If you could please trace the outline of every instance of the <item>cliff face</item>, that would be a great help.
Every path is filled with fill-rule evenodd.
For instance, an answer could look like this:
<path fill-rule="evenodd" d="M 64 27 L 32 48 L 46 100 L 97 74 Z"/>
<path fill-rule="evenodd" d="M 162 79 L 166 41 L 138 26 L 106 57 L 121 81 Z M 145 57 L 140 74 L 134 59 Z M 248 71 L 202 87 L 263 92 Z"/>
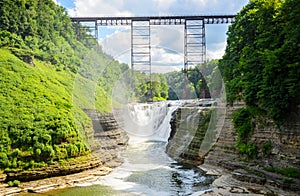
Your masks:
<path fill-rule="evenodd" d="M 262 165 L 266 167 L 284 168 L 289 167 L 300 169 L 300 124 L 297 118 L 294 118 L 280 126 L 277 126 L 272 120 L 265 118 L 261 118 L 255 121 L 255 128 L 250 141 L 258 147 L 258 152 L 257 156 L 254 160 L 258 165 Z M 240 162 L 238 158 L 242 158 L 235 149 L 235 144 L 237 140 L 237 133 L 232 122 L 232 116 L 233 112 L 242 107 L 244 107 L 244 103 L 237 103 L 232 107 L 227 107 L 225 122 L 217 142 L 213 148 L 205 159 L 205 163 L 223 166 L 230 169 L 233 162 Z"/>
<path fill-rule="evenodd" d="M 121 129 L 118 124 L 112 113 L 103 114 L 99 113 L 94 110 L 84 110 L 92 120 L 93 124 L 94 133 L 92 137 L 90 136 L 89 141 L 90 145 L 92 149 L 103 165 L 111 167 L 118 166 L 121 161 L 118 156 L 119 152 L 125 149 L 127 146 L 129 138 L 124 130 Z"/>
<path fill-rule="evenodd" d="M 277 187 L 285 191 L 292 191 L 291 196 L 300 192 L 300 182 L 299 178 L 292 178 L 291 174 L 285 175 L 279 174 L 277 171 L 289 168 L 293 168 L 299 171 L 300 167 L 300 123 L 298 122 L 299 118 L 294 118 L 280 126 L 277 126 L 272 120 L 265 118 L 256 119 L 254 131 L 249 142 L 256 145 L 258 150 L 257 155 L 252 160 L 248 160 L 245 156 L 238 153 L 236 149 L 237 133 L 232 122 L 232 114 L 239 108 L 244 107 L 244 103 L 236 103 L 231 107 L 227 107 L 225 122 L 219 137 L 215 145 L 205 158 L 204 164 L 219 166 L 232 172 L 232 177 L 240 181 L 260 184 L 272 190 L 272 187 Z M 273 168 L 273 172 L 271 172 L 265 168 Z"/>
<path fill-rule="evenodd" d="M 246 105 L 243 103 L 236 103 L 232 106 L 228 106 L 226 110 L 225 120 L 216 142 L 207 154 L 201 152 L 201 143 L 203 143 L 203 137 L 206 133 L 207 127 L 204 127 L 205 121 L 201 118 L 205 117 L 205 111 L 200 111 L 196 108 L 179 108 L 173 115 L 171 122 L 171 126 L 172 130 L 166 150 L 169 155 L 180 162 L 195 165 L 199 165 L 203 163 L 207 165 L 214 165 L 226 169 L 231 172 L 232 177 L 240 181 L 255 183 L 271 187 L 275 186 L 285 190 L 300 192 L 300 180 L 297 178 L 293 178 L 274 172 L 270 172 L 264 168 L 274 168 L 277 170 L 288 168 L 300 169 L 300 126 L 299 119 L 294 116 L 287 122 L 278 127 L 272 120 L 265 118 L 257 118 L 255 124 L 255 128 L 250 140 L 251 143 L 256 145 L 258 150 L 256 155 L 253 159 L 249 159 L 244 155 L 239 154 L 236 148 L 236 144 L 238 137 L 237 132 L 234 127 L 232 121 L 232 114 L 238 109 Z M 198 129 L 199 126 L 205 129 Z M 206 112 L 206 115 L 210 114 Z"/>
<path fill-rule="evenodd" d="M 184 164 L 193 165 L 198 165 L 204 162 L 204 153 L 202 153 L 200 149 L 203 141 L 205 137 L 206 131 L 208 126 L 210 113 L 209 108 L 193 107 L 180 107 L 172 114 L 171 125 L 171 132 L 166 149 L 167 154 L 179 162 Z"/>

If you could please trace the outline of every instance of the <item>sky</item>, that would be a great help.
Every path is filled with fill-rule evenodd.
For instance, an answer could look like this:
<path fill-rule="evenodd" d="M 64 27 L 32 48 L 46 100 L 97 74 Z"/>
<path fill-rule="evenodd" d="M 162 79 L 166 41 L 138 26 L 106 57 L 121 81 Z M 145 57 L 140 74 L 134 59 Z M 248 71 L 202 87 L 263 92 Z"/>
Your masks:
<path fill-rule="evenodd" d="M 70 16 L 79 16 L 77 17 L 87 16 L 91 17 L 96 16 L 169 16 L 192 15 L 209 15 L 232 14 L 237 14 L 250 0 L 53 0 L 58 4 L 66 8 Z M 184 27 L 180 25 L 174 26 L 151 26 L 151 59 L 153 68 L 161 72 L 165 72 L 179 69 L 183 67 L 184 36 L 183 31 Z M 104 51 L 123 63 L 130 64 L 130 27 L 122 26 L 116 26 L 114 27 L 99 27 L 98 33 L 99 41 Z M 227 24 L 208 24 L 205 26 L 206 48 L 207 59 L 221 59 L 224 53 L 226 45 L 226 33 L 228 28 Z"/>

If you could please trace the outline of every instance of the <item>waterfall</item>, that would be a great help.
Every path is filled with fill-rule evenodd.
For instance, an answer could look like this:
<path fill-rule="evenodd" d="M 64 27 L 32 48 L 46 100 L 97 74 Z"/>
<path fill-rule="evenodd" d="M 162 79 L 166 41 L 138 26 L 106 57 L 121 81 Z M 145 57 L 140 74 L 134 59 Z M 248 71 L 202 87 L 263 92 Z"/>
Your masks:
<path fill-rule="evenodd" d="M 143 103 L 139 103 L 137 104 L 133 103 L 126 106 L 120 111 L 116 117 L 117 121 L 120 121 L 121 128 L 123 128 L 128 134 L 130 138 L 129 142 L 134 142 L 151 140 L 160 141 L 167 141 L 171 131 L 170 126 L 170 120 L 172 116 L 172 112 L 176 110 L 180 104 L 180 102 L 170 101 L 164 101 L 166 102 Z"/>

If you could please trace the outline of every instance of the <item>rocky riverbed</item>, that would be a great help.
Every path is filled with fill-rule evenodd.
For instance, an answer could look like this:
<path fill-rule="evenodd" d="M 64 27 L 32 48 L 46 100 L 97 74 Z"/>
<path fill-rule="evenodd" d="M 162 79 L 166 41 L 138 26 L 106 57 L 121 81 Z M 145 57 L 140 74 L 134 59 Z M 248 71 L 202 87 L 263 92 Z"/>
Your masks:
<path fill-rule="evenodd" d="M 199 166 L 202 170 L 206 171 L 207 174 L 219 176 L 213 183 L 213 188 L 205 193 L 196 193 L 192 195 L 195 196 L 200 195 L 204 196 L 227 195 L 233 196 L 242 195 L 249 195 L 253 196 L 258 195 L 266 195 L 273 196 L 277 195 L 284 196 L 288 195 L 291 196 L 298 196 L 300 192 L 293 190 L 295 191 L 286 190 L 281 187 L 273 186 L 275 185 L 265 183 L 261 184 L 258 182 L 263 179 L 244 170 L 237 170 L 233 172 L 229 170 L 216 166 L 205 164 Z M 283 177 L 279 175 L 273 174 L 274 180 L 277 178 Z M 271 178 L 264 180 L 272 180 Z"/>

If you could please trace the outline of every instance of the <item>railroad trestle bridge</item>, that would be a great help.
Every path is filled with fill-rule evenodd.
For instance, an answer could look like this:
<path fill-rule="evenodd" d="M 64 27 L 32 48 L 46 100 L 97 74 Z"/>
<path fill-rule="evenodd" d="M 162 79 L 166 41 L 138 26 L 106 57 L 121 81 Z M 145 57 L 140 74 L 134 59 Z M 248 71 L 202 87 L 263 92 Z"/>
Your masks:
<path fill-rule="evenodd" d="M 151 38 L 150 27 L 154 25 L 184 25 L 184 70 L 187 70 L 191 66 L 199 64 L 204 64 L 206 60 L 206 50 L 205 27 L 206 24 L 220 24 L 233 23 L 235 20 L 235 15 L 204 15 L 202 16 L 164 16 L 130 17 L 71 17 L 71 19 L 76 25 L 76 33 L 80 38 L 80 28 L 90 28 L 94 34 L 94 38 L 98 40 L 98 26 L 131 26 L 131 68 L 133 69 L 138 66 L 142 65 L 150 68 L 144 71 L 149 71 L 151 75 Z M 84 26 L 79 24 L 86 23 L 92 24 L 89 26 Z"/>

